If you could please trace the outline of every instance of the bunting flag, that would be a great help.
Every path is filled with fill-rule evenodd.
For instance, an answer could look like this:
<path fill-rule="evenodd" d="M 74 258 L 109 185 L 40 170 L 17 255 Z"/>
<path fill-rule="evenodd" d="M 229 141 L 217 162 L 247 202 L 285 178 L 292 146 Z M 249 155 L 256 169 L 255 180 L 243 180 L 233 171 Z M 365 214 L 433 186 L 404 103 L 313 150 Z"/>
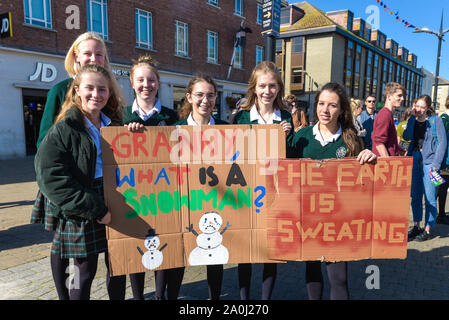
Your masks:
<path fill-rule="evenodd" d="M 376 0 L 379 6 L 384 9 L 384 12 L 388 12 L 391 15 L 395 17 L 396 21 L 397 22 L 401 21 L 401 22 L 404 26 L 405 27 L 414 29 L 414 31 L 418 31 L 421 30 L 421 29 L 412 24 L 405 19 L 399 15 L 399 12 L 400 11 L 391 9 L 386 3 L 385 1 L 377 0 Z"/>

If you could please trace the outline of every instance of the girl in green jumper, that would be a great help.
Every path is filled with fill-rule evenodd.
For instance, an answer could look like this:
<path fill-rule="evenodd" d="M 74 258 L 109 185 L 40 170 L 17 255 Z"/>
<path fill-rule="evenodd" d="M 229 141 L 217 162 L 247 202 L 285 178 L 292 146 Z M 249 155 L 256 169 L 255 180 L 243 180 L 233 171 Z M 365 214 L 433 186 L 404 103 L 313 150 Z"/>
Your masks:
<path fill-rule="evenodd" d="M 233 121 L 234 124 L 270 124 L 279 123 L 286 134 L 288 142 L 292 137 L 291 133 L 293 126 L 293 122 L 291 114 L 285 110 L 282 98 L 284 95 L 284 86 L 281 78 L 274 63 L 265 60 L 255 67 L 250 78 L 247 94 L 247 101 L 241 106 L 241 110 L 236 114 Z M 263 273 L 262 300 L 270 300 L 275 282 L 277 270 L 277 263 L 265 263 Z M 250 296 L 250 287 L 252 268 L 250 263 L 238 264 L 240 294 L 241 300 L 248 300 Z"/>
<path fill-rule="evenodd" d="M 58 115 L 65 100 L 66 93 L 74 80 L 75 76 L 82 67 L 91 64 L 97 64 L 110 70 L 109 61 L 105 44 L 102 38 L 97 34 L 93 32 L 86 32 L 77 37 L 70 48 L 65 59 L 65 68 L 70 77 L 56 84 L 48 93 L 43 115 L 40 126 L 39 137 L 37 143 L 38 150 L 41 143 Z M 66 285 L 69 274 L 67 271 L 69 264 L 69 260 L 57 255 L 51 254 L 50 258 L 52 271 L 56 289 L 58 293 L 59 299 L 64 300 L 69 299 L 69 292 Z M 32 213 L 31 223 L 45 223 L 45 229 L 51 231 L 56 230 L 58 219 L 51 214 L 48 210 L 49 203 L 39 190 Z M 122 287 L 123 289 L 110 291 L 110 299 L 117 299 L 124 298 L 124 281 L 123 277 L 113 277 L 108 285 L 108 289 L 113 287 L 117 288 Z M 113 76 L 110 81 L 112 81 L 115 87 L 118 87 L 116 80 Z M 123 291 L 117 297 L 113 292 Z M 135 294 L 134 298 L 139 298 Z"/>
<path fill-rule="evenodd" d="M 317 95 L 315 99 L 315 126 L 307 127 L 297 132 L 292 142 L 292 156 L 299 158 L 309 158 L 317 160 L 335 158 L 353 157 L 357 156 L 357 160 L 362 164 L 368 162 L 375 162 L 377 158 L 374 153 L 367 149 L 363 150 L 363 143 L 358 136 L 354 123 L 349 100 L 346 94 L 345 88 L 341 85 L 336 83 L 327 83 Z M 347 279 L 347 262 L 338 262 L 332 263 L 326 262 L 328 276 L 331 286 L 331 299 L 341 300 L 349 298 Z M 322 298 L 323 281 L 320 261 L 306 261 L 306 280 L 309 299 L 314 300 Z"/>
<path fill-rule="evenodd" d="M 142 56 L 132 65 L 130 76 L 131 85 L 135 92 L 136 98 L 131 106 L 126 107 L 123 111 L 123 123 L 131 131 L 137 131 L 146 126 L 168 126 L 174 124 L 177 119 L 176 113 L 171 109 L 161 106 L 160 100 L 157 96 L 160 81 L 160 77 L 153 60 L 150 56 Z M 169 300 L 177 299 L 184 271 L 184 268 L 176 268 L 167 270 L 159 270 L 155 271 L 156 299 L 161 300 L 165 300 L 165 290 L 167 286 Z M 132 275 L 136 280 L 139 291 L 143 293 L 145 273 L 138 273 Z"/>

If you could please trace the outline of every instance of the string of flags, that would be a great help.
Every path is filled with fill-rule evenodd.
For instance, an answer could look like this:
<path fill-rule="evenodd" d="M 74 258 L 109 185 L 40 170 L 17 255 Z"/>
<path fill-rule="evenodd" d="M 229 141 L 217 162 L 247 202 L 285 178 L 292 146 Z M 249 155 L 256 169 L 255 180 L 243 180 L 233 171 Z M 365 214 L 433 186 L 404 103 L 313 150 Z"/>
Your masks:
<path fill-rule="evenodd" d="M 380 7 L 384 9 L 384 12 L 386 12 L 390 14 L 395 16 L 396 22 L 401 22 L 405 27 L 414 29 L 414 31 L 418 31 L 421 29 L 413 25 L 405 19 L 404 18 L 399 16 L 399 11 L 394 10 L 387 5 L 385 1 L 377 0 L 376 0 Z"/>

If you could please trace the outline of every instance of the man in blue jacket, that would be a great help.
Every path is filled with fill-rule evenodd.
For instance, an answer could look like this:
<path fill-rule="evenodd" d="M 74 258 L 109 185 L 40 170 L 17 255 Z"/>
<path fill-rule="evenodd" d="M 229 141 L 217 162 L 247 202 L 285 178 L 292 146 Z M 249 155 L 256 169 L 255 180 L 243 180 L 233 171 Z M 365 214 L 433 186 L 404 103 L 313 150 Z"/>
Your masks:
<path fill-rule="evenodd" d="M 372 146 L 371 133 L 372 135 L 374 120 L 377 114 L 376 105 L 376 99 L 375 97 L 371 95 L 366 98 L 365 103 L 366 108 L 359 116 L 359 120 L 363 127 L 366 131 L 367 132 L 364 138 L 365 148 L 371 150 Z"/>

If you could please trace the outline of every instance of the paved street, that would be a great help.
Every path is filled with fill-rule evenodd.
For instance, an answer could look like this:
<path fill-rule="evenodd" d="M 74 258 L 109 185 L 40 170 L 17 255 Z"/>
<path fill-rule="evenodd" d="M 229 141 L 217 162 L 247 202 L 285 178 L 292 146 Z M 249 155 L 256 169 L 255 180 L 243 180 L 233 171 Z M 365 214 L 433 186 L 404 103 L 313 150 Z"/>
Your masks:
<path fill-rule="evenodd" d="M 51 233 L 44 230 L 42 225 L 30 225 L 29 220 L 37 189 L 33 166 L 33 157 L 24 159 L 5 161 L 0 161 L 0 300 L 48 300 L 57 299 L 50 268 L 49 258 Z M 363 260 L 349 263 L 349 278 L 351 299 L 449 299 L 449 226 L 438 225 L 433 229 L 434 238 L 423 243 L 409 242 L 407 260 Z M 307 294 L 304 276 L 305 264 L 300 262 L 278 264 L 278 277 L 272 299 L 301 300 L 307 299 Z M 205 267 L 187 267 L 179 299 L 188 300 L 203 300 L 208 298 Z M 236 265 L 226 265 L 224 273 L 222 299 L 239 299 Z M 108 299 L 105 284 L 105 267 L 102 256 L 92 290 L 91 298 L 98 300 Z M 367 289 L 365 282 L 369 274 L 366 273 L 367 267 L 373 265 L 378 266 L 380 273 L 380 289 Z M 262 271 L 260 264 L 253 268 L 252 297 L 256 299 L 260 297 Z M 149 271 L 146 275 L 146 299 L 154 299 L 154 273 Z M 329 286 L 326 280 L 324 298 L 329 299 Z M 126 299 L 132 299 L 131 289 L 128 282 Z"/>

